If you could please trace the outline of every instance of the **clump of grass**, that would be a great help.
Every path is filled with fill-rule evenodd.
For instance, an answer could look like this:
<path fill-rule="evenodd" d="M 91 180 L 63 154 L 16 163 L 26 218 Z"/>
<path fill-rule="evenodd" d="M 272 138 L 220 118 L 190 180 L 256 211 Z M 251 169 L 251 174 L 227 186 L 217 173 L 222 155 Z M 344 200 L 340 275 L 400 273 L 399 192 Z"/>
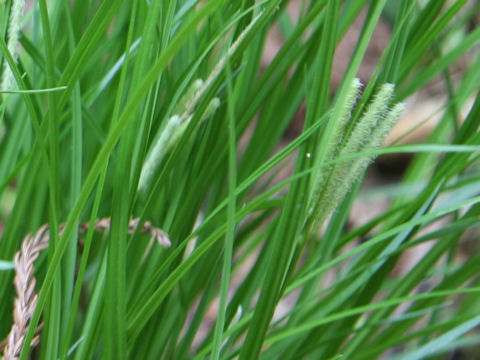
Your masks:
<path fill-rule="evenodd" d="M 0 119 L 4 135 L 0 140 L 0 299 L 0 336 L 4 358 L 75 359 L 241 359 L 399 359 L 444 358 L 457 351 L 468 357 L 480 343 L 474 330 L 479 324 L 478 256 L 474 239 L 480 215 L 478 185 L 480 59 L 477 47 L 480 31 L 471 26 L 480 7 L 475 1 L 304 1 L 295 19 L 289 10 L 297 1 L 140 1 L 36 1 L 20 19 L 22 1 L 0 0 L 0 56 L 4 97 L 0 101 Z M 375 188 L 390 204 L 365 224 L 347 226 L 353 204 L 361 199 L 361 183 L 367 168 L 379 154 L 410 153 L 415 155 L 401 180 L 386 188 Z M 424 143 L 385 147 L 383 142 L 400 117 L 408 115 L 407 97 L 425 93 L 433 81 L 440 87 L 439 122 Z M 338 89 L 330 84 L 337 45 L 364 10 L 368 12 Z M 372 74 L 363 87 L 357 78 L 374 31 L 381 21 L 389 23 L 392 35 Z M 305 128 L 287 144 L 283 135 L 301 107 L 305 106 Z M 273 28 L 284 42 L 270 63 L 262 61 Z M 403 259 L 423 245 L 423 256 L 406 271 Z M 160 247 L 140 237 L 144 232 L 158 239 Z M 264 175 L 283 172 L 286 161 L 291 165 L 280 179 Z M 473 105 L 461 122 L 461 112 L 473 98 Z"/>

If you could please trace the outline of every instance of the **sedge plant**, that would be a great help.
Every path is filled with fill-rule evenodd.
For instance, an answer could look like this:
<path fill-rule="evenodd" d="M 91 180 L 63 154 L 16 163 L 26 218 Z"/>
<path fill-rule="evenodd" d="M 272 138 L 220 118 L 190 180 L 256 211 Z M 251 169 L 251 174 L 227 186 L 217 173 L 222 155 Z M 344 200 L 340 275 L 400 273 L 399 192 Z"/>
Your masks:
<path fill-rule="evenodd" d="M 223 0 L 39 1 L 1 0 L 0 5 L 0 235 L 0 353 L 3 359 L 368 359 L 417 359 L 478 358 L 480 313 L 478 225 L 479 221 L 480 69 L 478 16 L 480 5 L 476 0 L 316 0 L 227 1 Z M 411 114 L 412 98 L 420 102 L 434 89 L 438 92 L 437 123 L 421 144 L 385 143 L 393 127 Z M 368 169 L 380 155 L 404 153 L 413 158 L 395 183 L 365 190 L 362 184 Z M 389 41 L 370 76 L 358 80 L 374 31 L 382 23 L 390 28 Z M 338 86 L 331 83 L 339 43 L 360 20 L 361 30 Z M 389 204 L 364 223 L 355 222 L 353 206 L 369 196 L 379 196 Z M 283 44 L 266 62 L 272 31 L 279 33 Z M 301 117 L 303 128 L 294 138 L 284 136 L 293 120 Z M 410 267 L 405 260 L 422 251 Z"/>

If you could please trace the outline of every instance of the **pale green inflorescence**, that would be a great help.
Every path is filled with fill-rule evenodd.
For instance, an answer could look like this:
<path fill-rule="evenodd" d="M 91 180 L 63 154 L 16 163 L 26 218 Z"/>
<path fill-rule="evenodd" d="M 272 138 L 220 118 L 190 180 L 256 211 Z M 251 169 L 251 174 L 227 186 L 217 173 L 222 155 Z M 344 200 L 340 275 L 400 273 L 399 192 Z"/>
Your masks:
<path fill-rule="evenodd" d="M 140 196 L 144 196 L 148 188 L 152 182 L 153 177 L 167 152 L 173 148 L 185 131 L 192 117 L 199 102 L 213 83 L 219 76 L 226 65 L 228 60 L 235 52 L 261 16 L 261 11 L 242 32 L 213 69 L 204 82 L 202 79 L 196 79 L 182 97 L 174 110 L 174 115 L 169 118 L 167 123 L 155 142 L 153 147 L 149 153 L 142 169 L 139 181 L 138 190 Z M 199 123 L 210 117 L 220 105 L 220 100 L 216 97 L 209 102 L 206 109 L 202 115 Z"/>
<path fill-rule="evenodd" d="M 197 94 L 201 91 L 203 86 L 204 86 L 204 81 L 201 79 L 196 79 L 187 90 L 173 110 L 173 113 L 177 114 L 181 114 L 187 107 L 187 102 L 196 97 L 197 97 Z"/>
<path fill-rule="evenodd" d="M 193 115 L 189 115 L 186 119 L 178 115 L 174 115 L 168 119 L 168 121 L 154 145 L 148 156 L 142 169 L 138 187 L 138 190 L 143 196 L 151 183 L 155 173 L 165 156 L 174 146 L 179 140 L 184 133 Z M 207 108 L 201 116 L 200 123 L 214 114 L 216 110 L 220 105 L 220 100 L 217 98 L 213 98 L 208 104 Z"/>
<path fill-rule="evenodd" d="M 8 41 L 7 46 L 10 53 L 15 61 L 18 59 L 18 46 L 21 27 L 25 5 L 25 0 L 14 0 L 12 4 L 10 16 L 10 20 L 8 30 Z M 1 91 L 8 91 L 14 89 L 16 85 L 15 79 L 13 74 L 7 61 L 4 60 L 4 67 L 2 76 Z"/>
<path fill-rule="evenodd" d="M 399 103 L 394 105 L 385 118 L 378 127 L 376 127 L 372 136 L 372 140 L 367 147 L 373 149 L 379 147 L 389 134 L 392 129 L 402 115 L 405 109 L 405 105 L 403 103 Z"/>
<path fill-rule="evenodd" d="M 351 117 L 351 114 L 360 91 L 361 85 L 362 85 L 359 79 L 355 78 L 348 90 L 344 106 L 342 107 L 340 115 L 335 125 L 331 139 L 329 141 L 329 146 L 325 157 L 325 161 L 328 162 L 334 159 L 340 151 L 346 129 Z M 314 210 L 313 208 L 318 202 L 324 190 L 329 175 L 333 169 L 333 165 L 328 165 L 323 169 L 315 174 L 315 178 L 314 185 L 311 192 L 309 209 L 310 213 Z M 316 166 L 321 165 L 316 162 Z"/>
<path fill-rule="evenodd" d="M 150 184 L 154 174 L 159 165 L 168 151 L 184 131 L 185 126 L 183 126 L 180 118 L 177 114 L 168 119 L 167 123 L 151 151 L 148 155 L 144 165 L 142 168 L 139 184 L 139 191 L 143 192 L 148 184 Z"/>
<path fill-rule="evenodd" d="M 375 129 L 382 121 L 388 109 L 388 105 L 393 94 L 394 88 L 393 84 L 384 84 L 372 103 L 368 108 L 366 112 L 358 122 L 349 138 L 347 143 L 343 149 L 341 155 L 346 154 L 355 153 L 364 147 L 370 139 Z"/>
<path fill-rule="evenodd" d="M 384 84 L 365 113 L 355 126 L 350 136 L 343 143 L 340 151 L 336 150 L 340 161 L 333 166 L 326 167 L 324 178 L 329 180 L 322 182 L 323 191 L 321 196 L 316 203 L 314 203 L 311 211 L 312 221 L 312 228 L 315 232 L 320 228 L 327 217 L 331 214 L 344 198 L 350 190 L 352 186 L 363 173 L 370 163 L 375 159 L 376 155 L 368 155 L 358 158 L 347 160 L 340 160 L 343 158 L 362 151 L 377 149 L 384 141 L 395 124 L 402 115 L 404 108 L 404 104 L 397 104 L 389 111 L 389 104 L 393 95 L 394 89 L 394 85 L 390 84 Z"/>

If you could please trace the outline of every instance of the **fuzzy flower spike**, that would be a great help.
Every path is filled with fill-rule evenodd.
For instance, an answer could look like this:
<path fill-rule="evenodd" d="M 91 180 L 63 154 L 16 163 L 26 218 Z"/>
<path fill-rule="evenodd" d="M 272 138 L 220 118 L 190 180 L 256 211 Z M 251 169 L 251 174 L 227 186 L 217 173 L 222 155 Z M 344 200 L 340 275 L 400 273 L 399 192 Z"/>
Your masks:
<path fill-rule="evenodd" d="M 334 151 L 329 149 L 329 153 L 337 154 L 338 162 L 334 165 L 325 167 L 324 173 L 319 177 L 320 182 L 314 184 L 313 194 L 319 194 L 311 205 L 310 212 L 313 231 L 318 231 L 326 219 L 343 200 L 353 185 L 361 176 L 371 162 L 376 158 L 374 154 L 348 160 L 341 160 L 358 152 L 376 149 L 380 147 L 391 130 L 403 113 L 404 104 L 396 104 L 390 110 L 389 105 L 394 92 L 394 84 L 382 84 L 379 91 L 366 111 L 356 124 L 348 138 L 340 146 L 334 143 L 330 145 L 335 147 Z M 353 102 L 349 101 L 344 106 L 348 109 L 347 113 L 351 113 Z M 356 89 L 359 85 L 353 84 L 351 88 Z M 331 156 L 327 161 L 333 160 Z"/>
<path fill-rule="evenodd" d="M 25 0 L 14 0 L 11 7 L 10 20 L 8 30 L 8 41 L 7 46 L 10 53 L 14 60 L 17 61 L 18 57 L 18 46 L 21 28 L 21 24 L 23 16 L 25 5 Z M 2 77 L 1 89 L 5 91 L 13 90 L 16 85 L 14 76 L 12 71 L 7 61 L 4 60 L 4 67 Z"/>
<path fill-rule="evenodd" d="M 141 196 L 145 195 L 148 188 L 152 182 L 153 177 L 165 156 L 178 142 L 185 131 L 193 116 L 193 114 L 189 114 L 186 118 L 180 115 L 175 114 L 168 119 L 166 124 L 148 155 L 141 172 L 138 189 Z M 200 123 L 214 114 L 216 110 L 220 105 L 220 100 L 216 97 L 209 102 L 206 111 L 201 115 Z M 187 94 L 191 92 L 188 90 Z"/>
<path fill-rule="evenodd" d="M 362 85 L 359 79 L 355 77 L 348 91 L 345 102 L 343 106 L 339 117 L 336 121 L 332 136 L 329 140 L 325 161 L 328 162 L 334 160 L 342 148 L 342 144 L 345 140 L 344 136 L 351 118 L 351 114 L 359 94 Z M 309 208 L 310 213 L 313 212 L 315 204 L 317 204 L 324 191 L 329 176 L 333 170 L 334 165 L 328 165 L 314 174 L 314 185 L 311 190 Z M 315 167 L 320 165 L 317 160 Z"/>
<path fill-rule="evenodd" d="M 212 84 L 219 76 L 226 65 L 228 60 L 237 50 L 249 32 L 252 31 L 254 25 L 262 15 L 260 12 L 243 31 L 229 48 L 226 53 L 218 62 L 209 75 L 205 80 L 199 79 L 195 80 L 182 97 L 174 110 L 174 114 L 168 120 L 155 141 L 150 151 L 142 168 L 138 188 L 140 197 L 145 196 L 148 189 L 152 182 L 153 177 L 165 156 L 178 142 L 181 137 L 184 133 L 194 114 L 198 104 Z M 214 114 L 220 104 L 219 98 L 213 97 L 208 104 L 206 109 L 200 119 L 200 123 Z"/>

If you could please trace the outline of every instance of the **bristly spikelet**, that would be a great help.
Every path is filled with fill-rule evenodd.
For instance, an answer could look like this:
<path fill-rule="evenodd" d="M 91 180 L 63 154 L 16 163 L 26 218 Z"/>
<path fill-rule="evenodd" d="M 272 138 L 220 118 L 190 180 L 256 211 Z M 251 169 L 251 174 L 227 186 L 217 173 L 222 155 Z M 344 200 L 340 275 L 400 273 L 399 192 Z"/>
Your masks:
<path fill-rule="evenodd" d="M 200 123 L 212 116 L 220 106 L 220 100 L 218 97 L 214 97 L 209 103 L 207 106 L 200 119 Z"/>
<path fill-rule="evenodd" d="M 362 150 L 371 140 L 376 128 L 381 126 L 382 121 L 388 108 L 388 105 L 393 94 L 394 89 L 394 85 L 390 84 L 384 84 L 365 113 L 355 126 L 345 145 L 339 154 L 339 157 L 347 156 Z M 353 163 L 358 160 L 353 159 L 353 160 L 342 162 L 335 165 L 334 175 L 332 175 L 332 183 L 335 184 L 345 179 L 347 173 L 351 170 Z"/>
<path fill-rule="evenodd" d="M 386 83 L 382 85 L 379 91 L 365 113 L 356 125 L 351 134 L 346 145 L 342 151 L 343 154 L 348 154 L 356 152 L 368 143 L 372 133 L 379 122 L 381 122 L 386 112 L 394 90 L 394 85 Z"/>
<path fill-rule="evenodd" d="M 174 147 L 184 133 L 193 115 L 189 115 L 187 119 L 183 119 L 178 115 L 174 115 L 169 118 L 157 141 L 149 154 L 142 169 L 139 181 L 138 190 L 140 194 L 144 195 L 146 192 L 152 181 L 153 176 L 167 153 Z M 213 115 L 220 105 L 220 100 L 215 96 L 209 103 L 206 109 L 202 115 L 198 124 L 202 123 L 206 119 Z"/>
<path fill-rule="evenodd" d="M 187 124 L 188 123 L 183 123 L 181 119 L 177 114 L 169 118 L 157 141 L 155 143 L 145 162 L 141 172 L 138 188 L 139 192 L 144 193 L 151 182 L 153 176 L 165 155 L 176 141 L 183 133 Z"/>
<path fill-rule="evenodd" d="M 348 171 L 338 174 L 337 181 L 342 181 L 340 186 L 334 187 L 331 196 L 333 203 L 338 204 L 342 201 L 353 185 L 362 175 L 366 169 L 375 159 L 378 155 L 372 154 L 358 159 L 354 159 L 348 162 L 351 166 Z M 379 148 L 385 140 L 393 127 L 401 117 L 405 107 L 403 103 L 400 103 L 395 105 L 385 118 L 381 119 L 378 125 L 374 130 L 368 142 L 363 150 L 371 150 Z M 330 211 L 334 211 L 333 207 Z"/>
<path fill-rule="evenodd" d="M 372 139 L 366 148 L 370 148 L 374 149 L 380 146 L 385 140 L 394 126 L 398 121 L 401 117 L 405 109 L 404 103 L 399 103 L 394 105 L 385 118 L 375 129 L 372 135 Z"/>
<path fill-rule="evenodd" d="M 337 144 L 337 151 L 343 139 L 345 131 L 349 122 L 353 110 L 359 94 L 360 90 L 362 86 L 360 79 L 354 78 L 347 94 L 344 106 L 341 111 L 338 122 L 338 127 L 334 130 L 332 142 L 334 145 Z"/>
<path fill-rule="evenodd" d="M 400 117 L 404 107 L 403 104 L 396 104 L 391 111 L 388 111 L 388 107 L 394 92 L 394 84 L 384 84 L 365 113 L 356 125 L 340 151 L 337 154 L 338 158 L 346 157 L 350 155 L 366 149 L 374 149 L 380 146 L 390 131 L 393 126 Z M 353 159 L 339 162 L 335 165 L 327 182 L 323 184 L 324 191 L 318 202 L 313 203 L 312 214 L 313 218 L 312 227 L 315 231 L 319 229 L 327 217 L 331 214 L 344 198 L 355 182 L 360 176 L 375 156 L 371 155 L 357 159 Z"/>
<path fill-rule="evenodd" d="M 187 102 L 189 102 L 192 98 L 196 97 L 197 92 L 199 92 L 202 88 L 205 82 L 201 79 L 196 79 L 189 87 L 178 103 L 175 107 L 173 111 L 174 114 L 180 114 L 185 110 L 187 106 Z"/>
<path fill-rule="evenodd" d="M 23 19 L 23 15 L 25 6 L 25 0 L 14 0 L 11 9 L 9 26 L 8 31 L 8 41 L 7 46 L 10 53 L 14 60 L 17 61 L 18 57 L 18 46 L 20 34 L 21 27 L 21 23 Z M 7 61 L 4 60 L 4 68 L 2 76 L 1 90 L 6 91 L 14 89 L 16 85 L 14 76 Z"/>
<path fill-rule="evenodd" d="M 350 119 L 356 101 L 362 85 L 359 79 L 355 77 L 348 91 L 338 119 L 335 124 L 331 140 L 329 140 L 329 145 L 325 157 L 326 162 L 333 160 L 340 150 L 344 138 L 344 134 Z M 317 173 L 314 178 L 309 204 L 309 211 L 313 212 L 313 205 L 317 203 L 321 195 L 325 188 L 325 185 L 333 168 L 333 164 L 329 166 L 326 166 Z M 314 164 L 319 165 L 317 160 Z"/>
<path fill-rule="evenodd" d="M 230 57 L 233 55 L 260 17 L 260 12 L 244 30 L 230 47 L 225 55 L 218 62 L 205 81 L 198 79 L 193 82 L 174 110 L 175 115 L 171 117 L 159 137 L 149 155 L 142 169 L 138 187 L 139 194 L 143 196 L 151 183 L 152 177 L 166 154 L 183 134 L 188 124 L 192 118 L 195 110 L 200 100 L 215 80 L 221 73 Z M 212 115 L 220 105 L 220 100 L 215 97 L 210 102 L 201 117 L 199 123 Z"/>
<path fill-rule="evenodd" d="M 168 120 L 167 124 L 152 148 L 142 169 L 138 187 L 140 196 L 144 196 L 151 183 L 152 177 L 166 154 L 184 133 L 186 128 L 191 120 L 198 104 L 207 91 L 223 70 L 228 61 L 238 48 L 260 17 L 260 12 L 242 32 L 213 69 L 205 81 L 198 79 L 192 83 L 177 105 L 174 110 L 174 115 Z M 215 97 L 210 101 L 199 122 L 200 123 L 212 115 L 220 105 L 220 100 Z"/>

